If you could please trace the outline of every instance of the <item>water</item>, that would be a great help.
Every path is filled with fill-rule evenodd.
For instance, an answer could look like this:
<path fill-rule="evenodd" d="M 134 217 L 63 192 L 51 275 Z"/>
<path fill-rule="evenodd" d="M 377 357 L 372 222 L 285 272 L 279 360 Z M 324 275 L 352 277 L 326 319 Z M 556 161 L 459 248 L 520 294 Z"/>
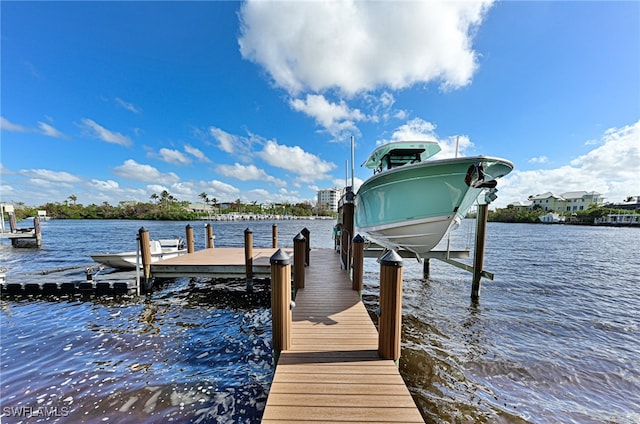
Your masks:
<path fill-rule="evenodd" d="M 400 369 L 427 423 L 507 422 L 512 423 L 640 423 L 640 269 L 638 229 L 489 223 L 485 268 L 497 274 L 494 281 L 483 280 L 480 303 L 469 302 L 471 275 L 433 259 L 430 280 L 422 281 L 422 266 L 412 259 L 404 260 L 403 347 Z M 206 281 L 182 279 L 162 286 L 150 296 L 5 298 L 0 301 L 0 408 L 4 422 L 260 422 L 273 373 L 268 290 L 257 284 L 255 294 L 245 294 L 242 283 L 213 291 Z M 205 247 L 204 225 L 196 222 L 86 221 L 51 221 L 44 223 L 42 249 L 13 249 L 8 241 L 0 242 L 0 264 L 14 273 L 61 267 L 79 266 L 79 279 L 83 278 L 82 267 L 90 263 L 89 252 L 134 250 L 137 230 L 143 225 L 155 239 L 183 235 L 186 223 L 194 226 L 197 250 Z M 271 222 L 215 222 L 216 246 L 241 246 L 246 226 L 253 230 L 255 247 L 271 246 Z M 312 247 L 334 247 L 331 237 L 334 221 L 278 221 L 280 245 L 291 247 L 293 238 L 302 227 L 310 228 Z M 377 306 L 379 268 L 374 259 L 365 260 L 365 302 L 372 313 Z M 471 222 L 467 221 L 452 236 L 452 248 L 463 248 L 472 242 Z"/>

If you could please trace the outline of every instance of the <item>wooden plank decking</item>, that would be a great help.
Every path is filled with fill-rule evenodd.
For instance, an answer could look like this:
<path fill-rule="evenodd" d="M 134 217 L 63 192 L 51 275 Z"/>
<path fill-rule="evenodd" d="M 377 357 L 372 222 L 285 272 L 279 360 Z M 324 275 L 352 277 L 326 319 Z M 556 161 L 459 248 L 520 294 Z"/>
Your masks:
<path fill-rule="evenodd" d="M 389 360 L 380 359 L 377 352 L 378 344 L 378 333 L 356 291 L 352 290 L 348 273 L 340 268 L 338 254 L 329 249 L 313 249 L 310 256 L 310 265 L 305 272 L 305 288 L 298 290 L 293 311 L 292 348 L 281 353 L 276 369 L 263 417 L 262 423 L 279 423 L 324 422 L 328 423 L 347 422 L 393 422 L 420 423 L 424 422 L 394 362 Z"/>
<path fill-rule="evenodd" d="M 176 257 L 155 262 L 151 264 L 151 274 L 156 277 L 170 278 L 175 277 L 236 277 L 245 275 L 245 258 L 244 248 L 228 248 L 212 248 L 202 250 Z M 257 277 L 270 277 L 270 257 L 279 249 L 273 248 L 253 248 L 253 275 Z M 292 249 L 283 249 L 292 257 Z"/>

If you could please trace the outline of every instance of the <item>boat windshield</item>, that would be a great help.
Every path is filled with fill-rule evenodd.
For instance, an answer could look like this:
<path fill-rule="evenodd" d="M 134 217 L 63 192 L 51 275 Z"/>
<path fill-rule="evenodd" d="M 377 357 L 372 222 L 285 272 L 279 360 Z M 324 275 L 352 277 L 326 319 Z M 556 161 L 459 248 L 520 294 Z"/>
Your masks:
<path fill-rule="evenodd" d="M 417 148 L 415 149 L 395 149 L 388 152 L 381 160 L 379 169 L 377 170 L 378 172 L 382 171 L 384 166 L 388 170 L 397 167 L 405 165 L 409 163 L 416 163 L 421 162 L 421 155 L 426 149 Z"/>

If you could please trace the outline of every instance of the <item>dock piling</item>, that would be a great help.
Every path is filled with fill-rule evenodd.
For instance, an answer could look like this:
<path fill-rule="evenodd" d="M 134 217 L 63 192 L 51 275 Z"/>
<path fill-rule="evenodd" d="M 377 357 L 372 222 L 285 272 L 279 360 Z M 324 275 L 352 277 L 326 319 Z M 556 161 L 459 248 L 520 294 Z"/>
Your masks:
<path fill-rule="evenodd" d="M 246 228 L 244 232 L 244 240 L 245 262 L 245 271 L 247 282 L 248 288 L 253 276 L 253 234 L 251 229 Z"/>
<path fill-rule="evenodd" d="M 394 251 L 390 251 L 380 259 L 380 305 L 378 355 L 385 359 L 399 360 L 401 347 L 402 305 L 402 280 L 403 274 L 402 270 L 403 262 L 401 257 Z"/>
<path fill-rule="evenodd" d="M 150 292 L 152 288 L 151 274 L 150 269 L 151 263 L 150 238 L 149 231 L 142 227 L 141 227 L 138 234 L 140 253 L 141 253 L 142 271 L 142 287 L 145 292 Z"/>
<path fill-rule="evenodd" d="M 353 262 L 352 285 L 352 289 L 357 291 L 361 293 L 363 289 L 363 276 L 364 254 L 364 238 L 358 233 L 353 240 Z"/>
<path fill-rule="evenodd" d="M 205 226 L 207 228 L 206 229 L 207 248 L 214 248 L 214 239 L 215 239 L 213 230 L 213 226 L 209 223 Z"/>
<path fill-rule="evenodd" d="M 271 277 L 271 296 L 272 318 L 272 337 L 276 363 L 280 352 L 291 348 L 292 303 L 291 302 L 291 269 L 290 258 L 281 248 L 270 257 Z"/>
<path fill-rule="evenodd" d="M 295 289 L 303 289 L 305 285 L 305 260 L 306 240 L 302 233 L 298 233 L 293 239 L 294 245 L 294 258 L 293 262 L 294 274 L 294 285 Z"/>
<path fill-rule="evenodd" d="M 278 246 L 278 228 L 277 224 L 273 224 L 272 227 L 272 248 L 277 248 Z"/>
<path fill-rule="evenodd" d="M 480 295 L 481 281 L 484 263 L 484 255 L 486 236 L 486 229 L 488 213 L 488 203 L 478 205 L 478 210 L 476 220 L 476 233 L 474 253 L 473 278 L 471 296 L 472 301 L 477 301 Z"/>
<path fill-rule="evenodd" d="M 194 241 L 194 233 L 193 228 L 189 223 L 186 227 L 186 234 L 187 252 L 192 254 L 195 250 Z"/>
<path fill-rule="evenodd" d="M 310 262 L 310 229 L 309 231 L 306 227 L 301 230 L 301 233 L 305 240 L 305 246 L 304 259 L 306 266 L 309 266 Z"/>
<path fill-rule="evenodd" d="M 423 258 L 423 279 L 427 280 L 429 278 L 430 272 L 430 258 Z"/>

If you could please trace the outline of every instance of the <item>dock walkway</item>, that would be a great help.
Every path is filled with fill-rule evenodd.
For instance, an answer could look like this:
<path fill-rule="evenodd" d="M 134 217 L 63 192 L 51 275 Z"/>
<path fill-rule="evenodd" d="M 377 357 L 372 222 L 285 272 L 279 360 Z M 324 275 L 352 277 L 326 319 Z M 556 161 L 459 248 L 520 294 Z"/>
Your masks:
<path fill-rule="evenodd" d="M 382 359 L 378 356 L 378 332 L 357 292 L 353 290 L 348 273 L 340 269 L 338 254 L 330 249 L 313 249 L 310 256 L 310 264 L 305 273 L 305 288 L 298 290 L 293 311 L 292 336 L 291 349 L 280 354 L 263 417 L 262 423 L 343 422 L 389 422 L 424 423 L 423 419 L 402 378 L 394 361 Z"/>

